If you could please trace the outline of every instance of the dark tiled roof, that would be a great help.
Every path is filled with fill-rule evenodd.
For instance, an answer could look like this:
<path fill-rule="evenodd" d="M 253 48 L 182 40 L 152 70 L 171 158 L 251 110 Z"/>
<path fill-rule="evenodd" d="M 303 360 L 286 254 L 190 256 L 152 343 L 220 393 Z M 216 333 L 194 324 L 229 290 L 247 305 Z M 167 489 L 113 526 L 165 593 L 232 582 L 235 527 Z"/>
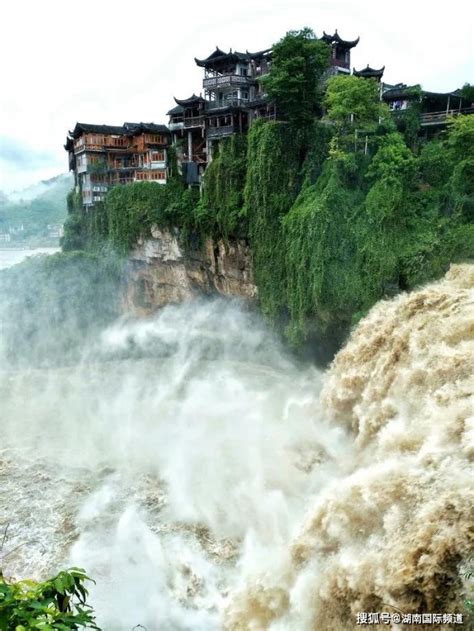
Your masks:
<path fill-rule="evenodd" d="M 405 84 L 398 84 L 383 92 L 382 99 L 388 101 L 402 99 L 414 99 L 419 98 L 420 86 L 416 85 L 412 86 L 408 86 Z"/>
<path fill-rule="evenodd" d="M 186 99 L 181 99 L 181 100 L 174 97 L 175 102 L 180 106 L 187 106 L 193 104 L 205 103 L 205 99 L 203 97 L 192 94 L 191 96 Z"/>
<path fill-rule="evenodd" d="M 251 52 L 247 51 L 244 53 L 230 50 L 227 54 L 217 47 L 215 51 L 205 59 L 201 59 L 195 58 L 195 61 L 198 66 L 207 67 L 211 67 L 215 64 L 223 62 L 229 62 L 236 63 L 240 61 L 248 61 L 265 57 L 271 52 L 271 49 L 267 49 L 256 52 Z"/>
<path fill-rule="evenodd" d="M 79 137 L 83 133 L 90 133 L 111 134 L 115 134 L 119 135 L 124 133 L 124 130 L 122 126 L 99 125 L 95 124 L 86 124 L 77 122 L 72 132 L 69 132 L 72 137 L 75 138 Z"/>
<path fill-rule="evenodd" d="M 389 102 L 396 100 L 413 100 L 418 99 L 436 101 L 447 102 L 448 98 L 453 100 L 458 103 L 460 102 L 461 96 L 457 91 L 451 92 L 441 93 L 422 90 L 419 85 L 412 86 L 408 86 L 404 84 L 399 84 L 386 91 L 382 94 L 382 99 Z"/>
<path fill-rule="evenodd" d="M 343 40 L 339 35 L 336 28 L 334 35 L 330 35 L 323 31 L 323 36 L 319 39 L 329 44 L 337 44 L 343 47 L 347 48 L 351 48 L 355 47 L 358 43 L 360 39 L 360 37 L 354 40 Z"/>
<path fill-rule="evenodd" d="M 367 65 L 367 67 L 359 71 L 354 68 L 352 73 L 356 76 L 361 77 L 373 77 L 380 78 L 382 77 L 384 72 L 385 66 L 379 69 L 374 69 Z"/>
<path fill-rule="evenodd" d="M 176 106 L 170 109 L 167 113 L 168 116 L 171 116 L 181 114 L 184 112 L 184 108 L 180 105 L 176 105 Z"/>
<path fill-rule="evenodd" d="M 123 129 L 122 133 L 126 133 L 128 135 L 133 135 L 141 133 L 159 133 L 163 134 L 169 133 L 169 129 L 165 125 L 152 123 L 131 123 L 127 122 L 123 124 Z"/>
<path fill-rule="evenodd" d="M 69 135 L 73 138 L 77 138 L 84 133 L 92 133 L 116 135 L 132 135 L 142 133 L 159 133 L 164 134 L 169 133 L 169 129 L 164 125 L 152 123 L 131 123 L 127 122 L 120 126 L 101 125 L 91 124 L 77 123 L 73 131 L 69 132 Z"/>
<path fill-rule="evenodd" d="M 423 98 L 443 98 L 452 97 L 460 99 L 462 95 L 461 95 L 459 90 L 456 90 L 452 92 L 443 93 L 433 92 L 423 90 L 422 93 Z"/>

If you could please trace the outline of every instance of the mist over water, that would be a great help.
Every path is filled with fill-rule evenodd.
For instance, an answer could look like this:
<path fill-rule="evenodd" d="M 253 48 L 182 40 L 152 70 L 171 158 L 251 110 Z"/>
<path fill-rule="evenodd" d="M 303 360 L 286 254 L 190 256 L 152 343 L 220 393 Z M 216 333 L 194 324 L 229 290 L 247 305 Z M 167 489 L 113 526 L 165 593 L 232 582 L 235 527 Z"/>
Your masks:
<path fill-rule="evenodd" d="M 46 366 L 40 361 L 15 365 L 4 355 L 0 361 L 1 434 L 0 453 L 0 524 L 9 524 L 7 551 L 19 546 L 3 563 L 6 576 L 42 578 L 67 565 L 83 566 L 98 583 L 90 590 L 99 625 L 108 630 L 127 630 L 140 623 L 150 631 L 233 629 L 311 630 L 354 629 L 355 612 L 384 610 L 384 602 L 408 611 L 457 610 L 462 590 L 458 569 L 472 550 L 470 460 L 473 456 L 472 399 L 472 350 L 473 268 L 454 265 L 447 280 L 376 306 L 355 332 L 327 374 L 292 359 L 256 315 L 237 302 L 214 300 L 166 307 L 152 318 L 140 321 L 121 319 L 82 338 L 80 359 Z M 40 352 L 48 352 L 43 339 Z"/>

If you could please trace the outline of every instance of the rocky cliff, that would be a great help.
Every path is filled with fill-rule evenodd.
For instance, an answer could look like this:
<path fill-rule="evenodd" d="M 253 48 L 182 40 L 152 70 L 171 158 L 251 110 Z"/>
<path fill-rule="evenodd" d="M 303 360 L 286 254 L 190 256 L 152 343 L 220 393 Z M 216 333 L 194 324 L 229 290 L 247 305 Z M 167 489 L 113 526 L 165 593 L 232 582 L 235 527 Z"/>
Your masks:
<path fill-rule="evenodd" d="M 129 257 L 127 281 L 124 297 L 125 309 L 139 315 L 146 315 L 169 303 L 177 303 L 202 295 L 220 295 L 254 300 L 258 292 L 254 282 L 250 249 L 245 240 L 232 240 L 228 241 L 208 239 L 199 247 L 181 248 L 178 239 L 178 231 L 154 227 L 151 238 L 139 240 Z"/>

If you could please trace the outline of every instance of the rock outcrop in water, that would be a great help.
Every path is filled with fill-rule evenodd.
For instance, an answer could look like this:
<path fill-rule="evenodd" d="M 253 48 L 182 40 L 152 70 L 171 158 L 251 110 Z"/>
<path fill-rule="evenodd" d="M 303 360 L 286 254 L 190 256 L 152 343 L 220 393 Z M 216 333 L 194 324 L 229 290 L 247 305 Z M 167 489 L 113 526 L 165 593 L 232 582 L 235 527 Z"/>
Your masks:
<path fill-rule="evenodd" d="M 261 573 L 234 597 L 228 612 L 226 629 L 289 629 L 340 630 L 355 629 L 357 612 L 421 613 L 460 612 L 463 589 L 459 570 L 474 551 L 472 461 L 474 454 L 473 426 L 474 322 L 474 265 L 453 265 L 444 280 L 409 294 L 378 303 L 353 333 L 345 348 L 338 353 L 328 374 L 322 399 L 333 423 L 353 433 L 355 446 L 347 475 L 307 500 L 307 519 L 289 546 L 278 576 Z M 452 626 L 434 625 L 438 629 Z"/>
<path fill-rule="evenodd" d="M 196 296 L 218 294 L 230 297 L 240 297 L 251 300 L 256 297 L 257 291 L 254 281 L 250 250 L 248 245 L 244 240 L 218 241 L 208 238 L 202 247 L 188 248 L 185 253 L 179 244 L 177 232 L 164 228 L 153 227 L 151 239 L 139 239 L 138 244 L 130 254 L 127 285 L 124 300 L 126 309 L 140 315 L 147 314 L 170 303 L 178 303 Z"/>

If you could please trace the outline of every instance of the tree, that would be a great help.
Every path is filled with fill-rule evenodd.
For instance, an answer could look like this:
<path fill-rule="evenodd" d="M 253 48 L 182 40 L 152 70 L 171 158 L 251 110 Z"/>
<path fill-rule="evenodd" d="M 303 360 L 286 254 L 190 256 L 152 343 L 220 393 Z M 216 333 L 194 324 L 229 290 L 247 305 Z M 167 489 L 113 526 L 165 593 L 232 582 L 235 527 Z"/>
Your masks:
<path fill-rule="evenodd" d="M 352 76 L 337 75 L 329 79 L 325 96 L 324 103 L 327 110 L 327 118 L 342 127 L 350 123 L 358 125 L 373 125 L 378 123 L 379 118 L 388 117 L 388 109 L 386 105 L 380 102 L 378 84 L 373 80 Z"/>
<path fill-rule="evenodd" d="M 473 104 L 474 102 L 474 86 L 469 83 L 465 83 L 462 88 L 461 91 L 461 95 L 462 99 L 466 101 L 466 104 Z"/>
<path fill-rule="evenodd" d="M 472 157 L 474 149 L 474 115 L 462 115 L 450 119 L 448 123 L 448 146 L 451 150 L 454 159 L 460 161 Z"/>
<path fill-rule="evenodd" d="M 61 631 L 76 630 L 81 627 L 101 631 L 95 623 L 95 617 L 92 609 L 86 602 L 88 592 L 84 585 L 85 581 L 90 580 L 81 568 L 71 568 L 42 583 L 29 580 L 14 582 L 7 581 L 0 572 L 0 629 L 11 629 L 17 631 L 26 631 L 30 629 L 41 629 L 53 631 Z"/>
<path fill-rule="evenodd" d="M 262 79 L 262 83 L 270 98 L 276 105 L 281 113 L 288 118 L 289 122 L 298 127 L 307 127 L 312 121 L 322 98 L 321 85 L 322 76 L 329 64 L 330 52 L 329 46 L 322 41 L 317 39 L 313 31 L 307 27 L 297 31 L 290 31 L 272 48 L 272 62 L 270 73 Z"/>
<path fill-rule="evenodd" d="M 405 143 L 402 135 L 396 131 L 383 137 L 379 148 L 372 160 L 367 173 L 367 177 L 373 181 L 385 179 L 398 179 L 406 183 L 410 183 L 415 173 L 415 160 L 412 153 Z"/>

